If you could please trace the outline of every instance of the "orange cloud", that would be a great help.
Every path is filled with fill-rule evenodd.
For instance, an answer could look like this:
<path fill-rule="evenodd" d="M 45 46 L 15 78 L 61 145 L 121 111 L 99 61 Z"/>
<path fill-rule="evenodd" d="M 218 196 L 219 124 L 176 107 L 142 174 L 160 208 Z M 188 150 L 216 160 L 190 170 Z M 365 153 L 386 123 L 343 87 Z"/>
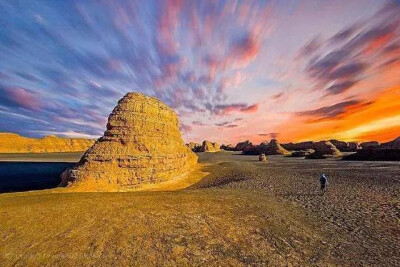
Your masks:
<path fill-rule="evenodd" d="M 330 117 L 326 117 L 322 120 L 318 114 L 314 114 L 310 111 L 307 118 L 298 115 L 292 119 L 289 125 L 286 121 L 278 130 L 282 135 L 281 140 L 286 141 L 321 140 L 334 138 L 344 140 L 366 141 L 373 140 L 381 141 L 381 142 L 390 140 L 400 136 L 400 86 L 396 86 L 385 90 L 376 95 L 374 99 L 366 104 L 355 103 L 344 107 L 341 112 Z"/>

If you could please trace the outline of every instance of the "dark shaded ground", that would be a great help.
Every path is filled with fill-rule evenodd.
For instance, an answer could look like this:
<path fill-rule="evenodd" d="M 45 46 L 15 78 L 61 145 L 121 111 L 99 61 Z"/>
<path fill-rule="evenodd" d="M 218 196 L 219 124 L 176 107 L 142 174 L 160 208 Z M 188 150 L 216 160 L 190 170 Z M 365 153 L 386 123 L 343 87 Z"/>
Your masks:
<path fill-rule="evenodd" d="M 243 156 L 225 152 L 216 154 L 204 153 L 200 155 L 200 162 L 221 162 L 216 165 L 209 165 L 206 169 L 211 174 L 190 188 L 203 188 L 214 187 L 236 189 L 262 190 L 270 195 L 276 196 L 286 202 L 295 203 L 305 209 L 306 213 L 323 223 L 323 232 L 327 232 L 329 237 L 326 241 L 330 244 L 329 257 L 341 264 L 358 265 L 362 264 L 380 266 L 399 266 L 400 262 L 400 162 L 359 162 L 332 160 L 308 160 L 296 158 L 285 158 L 281 156 L 269 156 L 267 163 L 259 162 L 257 156 Z M 325 173 L 329 181 L 328 191 L 323 197 L 319 193 L 318 179 L 321 173 Z"/>

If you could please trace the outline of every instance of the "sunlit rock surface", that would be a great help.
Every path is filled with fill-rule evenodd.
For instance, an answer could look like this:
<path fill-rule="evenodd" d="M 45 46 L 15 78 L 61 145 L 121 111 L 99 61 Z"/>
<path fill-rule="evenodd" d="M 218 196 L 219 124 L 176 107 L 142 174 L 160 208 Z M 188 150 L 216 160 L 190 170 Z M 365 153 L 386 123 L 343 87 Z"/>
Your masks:
<path fill-rule="evenodd" d="M 197 163 L 197 157 L 184 143 L 179 131 L 177 115 L 172 109 L 154 97 L 149 97 L 139 93 L 128 93 L 118 103 L 108 118 L 107 129 L 104 134 L 84 155 L 75 167 L 66 171 L 62 175 L 62 185 L 70 184 L 83 187 L 89 190 L 120 190 L 131 189 L 138 185 L 145 184 L 157 183 L 169 180 L 184 174 Z"/>
<path fill-rule="evenodd" d="M 62 138 L 55 136 L 48 136 L 41 138 L 29 138 L 21 136 L 17 134 L 11 133 L 0 133 L 0 153 L 41 153 L 64 152 L 76 152 L 85 151 L 91 146 L 96 141 L 92 139 L 76 138 Z"/>

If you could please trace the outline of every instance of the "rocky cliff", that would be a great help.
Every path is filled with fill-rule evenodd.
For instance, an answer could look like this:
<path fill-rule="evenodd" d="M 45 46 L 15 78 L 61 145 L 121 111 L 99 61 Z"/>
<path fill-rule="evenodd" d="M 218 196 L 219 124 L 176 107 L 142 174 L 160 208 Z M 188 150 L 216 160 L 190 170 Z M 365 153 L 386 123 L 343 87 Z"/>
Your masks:
<path fill-rule="evenodd" d="M 62 185 L 70 185 L 86 191 L 120 191 L 133 189 L 142 184 L 152 184 L 167 181 L 186 173 L 197 163 L 197 157 L 184 143 L 179 131 L 177 115 L 172 109 L 157 99 L 137 93 L 128 93 L 118 103 L 108 118 L 107 129 L 104 134 L 84 155 L 76 166 L 62 173 Z"/>
<path fill-rule="evenodd" d="M 55 136 L 48 136 L 41 138 L 29 138 L 21 136 L 17 134 L 11 133 L 0 133 L 0 153 L 40 153 L 63 152 L 78 152 L 85 151 L 91 146 L 96 141 L 92 139 L 76 138 L 62 138 Z"/>

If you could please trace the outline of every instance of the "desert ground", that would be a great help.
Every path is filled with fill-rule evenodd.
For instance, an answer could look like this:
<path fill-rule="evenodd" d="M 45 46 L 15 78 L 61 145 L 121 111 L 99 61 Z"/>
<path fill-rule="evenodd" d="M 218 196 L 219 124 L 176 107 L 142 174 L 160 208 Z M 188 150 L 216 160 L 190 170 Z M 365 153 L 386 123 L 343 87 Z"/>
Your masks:
<path fill-rule="evenodd" d="M 258 265 L 281 266 L 316 265 L 400 266 L 400 162 L 358 162 L 334 160 L 308 160 L 278 156 L 268 156 L 268 162 L 258 162 L 258 156 L 244 156 L 231 152 L 212 153 L 199 153 L 200 171 L 206 174 L 202 179 L 190 179 L 195 183 L 184 189 L 173 191 L 159 191 L 112 193 L 70 193 L 62 188 L 25 192 L 0 194 L 0 262 L 5 266 L 60 265 L 211 265 L 238 266 Z M 318 178 L 323 171 L 329 179 L 329 189 L 325 195 L 319 195 Z"/>

